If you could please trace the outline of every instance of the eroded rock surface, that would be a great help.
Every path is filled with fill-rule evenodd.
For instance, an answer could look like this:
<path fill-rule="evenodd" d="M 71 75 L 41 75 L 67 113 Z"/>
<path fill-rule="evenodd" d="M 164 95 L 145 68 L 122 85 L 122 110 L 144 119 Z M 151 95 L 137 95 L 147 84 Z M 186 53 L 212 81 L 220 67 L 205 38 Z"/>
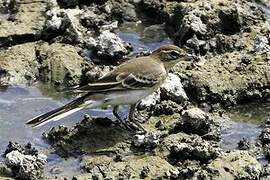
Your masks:
<path fill-rule="evenodd" d="M 37 180 L 43 178 L 44 178 L 43 173 L 44 167 L 47 161 L 47 157 L 43 154 L 39 154 L 37 150 L 33 148 L 32 148 L 30 143 L 24 146 L 22 146 L 17 143 L 10 142 L 7 149 L 6 150 L 4 155 L 5 159 L 5 163 L 8 168 L 10 168 L 14 177 L 21 179 Z"/>

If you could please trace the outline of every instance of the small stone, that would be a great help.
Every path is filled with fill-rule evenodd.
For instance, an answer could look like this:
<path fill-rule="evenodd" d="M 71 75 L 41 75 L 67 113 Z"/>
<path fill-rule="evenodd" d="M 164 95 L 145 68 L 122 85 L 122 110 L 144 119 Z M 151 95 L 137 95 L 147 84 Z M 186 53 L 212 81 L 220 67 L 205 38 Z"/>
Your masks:
<path fill-rule="evenodd" d="M 161 98 L 164 99 L 168 99 L 178 103 L 180 103 L 186 100 L 188 100 L 188 98 L 184 89 L 183 88 L 180 78 L 176 75 L 171 73 L 169 73 L 167 78 L 163 84 L 160 88 L 161 94 Z"/>
<path fill-rule="evenodd" d="M 267 144 L 270 143 L 270 128 L 267 128 L 263 129 L 263 130 L 260 136 L 259 137 L 261 141 L 263 144 Z"/>
<path fill-rule="evenodd" d="M 101 33 L 99 37 L 95 40 L 92 38 L 91 37 L 87 43 L 89 47 L 94 49 L 93 53 L 98 57 L 103 58 L 109 59 L 113 59 L 117 60 L 118 59 L 123 58 L 123 56 L 128 54 L 129 52 L 129 45 L 128 45 L 124 42 L 115 34 L 110 32 L 111 31 L 106 30 Z"/>
<path fill-rule="evenodd" d="M 259 52 L 257 51 L 269 50 L 270 48 L 268 38 L 265 36 L 257 36 L 254 43 L 254 48 L 253 46 L 254 51 Z"/>
<path fill-rule="evenodd" d="M 11 151 L 7 149 L 5 156 L 5 164 L 11 169 L 13 174 L 16 178 L 34 180 L 42 179 L 43 177 L 43 172 L 45 165 L 47 161 L 47 156 L 43 154 L 33 154 L 29 153 L 29 149 L 32 149 L 30 144 L 26 144 L 28 145 L 24 146 L 27 151 L 23 149 L 23 147 L 22 146 L 16 150 L 15 149 Z M 19 147 L 18 143 L 16 147 Z M 7 148 L 10 149 L 10 147 Z"/>
<path fill-rule="evenodd" d="M 238 146 L 239 150 L 248 150 L 250 147 L 250 143 L 247 139 L 243 138 L 243 139 L 239 141 Z"/>
<path fill-rule="evenodd" d="M 64 171 L 59 167 L 54 167 L 50 169 L 50 173 L 56 175 L 61 173 Z"/>
<path fill-rule="evenodd" d="M 135 135 L 135 139 L 133 141 L 133 145 L 136 147 L 142 148 L 143 147 L 145 149 L 152 149 L 156 147 L 159 143 L 159 139 L 160 135 L 159 133 L 149 132 L 145 133 L 147 134 L 141 135 Z"/>

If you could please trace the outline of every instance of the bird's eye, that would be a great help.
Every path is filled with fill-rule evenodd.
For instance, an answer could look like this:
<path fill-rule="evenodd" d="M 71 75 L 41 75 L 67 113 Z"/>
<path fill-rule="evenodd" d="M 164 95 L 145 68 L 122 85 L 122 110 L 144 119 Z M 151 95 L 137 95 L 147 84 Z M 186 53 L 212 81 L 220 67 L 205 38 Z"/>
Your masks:
<path fill-rule="evenodd" d="M 171 51 L 170 54 L 174 57 L 179 57 L 180 54 L 179 53 L 175 51 Z"/>

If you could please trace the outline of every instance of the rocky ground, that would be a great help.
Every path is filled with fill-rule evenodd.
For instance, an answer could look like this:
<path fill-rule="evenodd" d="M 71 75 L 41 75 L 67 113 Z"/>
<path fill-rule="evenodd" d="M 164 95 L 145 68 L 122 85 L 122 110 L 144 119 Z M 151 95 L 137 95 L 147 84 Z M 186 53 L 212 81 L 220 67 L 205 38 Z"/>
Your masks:
<path fill-rule="evenodd" d="M 138 25 L 142 23 L 148 25 L 142 38 L 146 41 L 158 41 L 167 34 L 178 45 L 193 55 L 193 59 L 176 65 L 163 86 L 151 96 L 142 101 L 137 110 L 136 118 L 149 131 L 145 134 L 135 134 L 127 131 L 112 123 L 108 119 L 94 118 L 87 116 L 74 127 L 68 128 L 64 126 L 56 127 L 43 136 L 52 144 L 55 151 L 63 157 L 80 156 L 82 173 L 73 179 L 251 179 L 267 179 L 270 175 L 269 167 L 261 165 L 256 158 L 258 154 L 243 140 L 238 150 L 224 151 L 219 146 L 221 128 L 227 124 L 223 120 L 223 108 L 256 100 L 270 101 L 270 38 L 265 16 L 259 5 L 250 0 L 221 0 L 201 1 L 191 0 L 187 1 L 123 0 L 115 1 L 111 0 L 95 1 L 63 0 L 56 1 L 4 0 L 0 5 L 0 84 L 4 85 L 45 83 L 57 88 L 62 88 L 93 81 L 129 57 L 134 55 L 132 46 L 121 39 L 117 34 L 122 24 L 127 23 Z M 18 147 L 12 149 L 5 154 L 5 165 L 0 164 L 0 175 L 28 179 L 41 179 L 43 166 L 46 162 L 45 157 L 29 147 Z M 260 149 L 269 157 L 270 131 L 267 122 L 256 147 Z"/>

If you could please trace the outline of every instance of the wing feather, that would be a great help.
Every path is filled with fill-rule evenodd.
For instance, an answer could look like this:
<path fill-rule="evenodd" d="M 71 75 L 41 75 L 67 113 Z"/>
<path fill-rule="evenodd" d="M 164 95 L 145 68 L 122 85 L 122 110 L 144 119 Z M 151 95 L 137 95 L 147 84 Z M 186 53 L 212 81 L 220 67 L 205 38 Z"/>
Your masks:
<path fill-rule="evenodd" d="M 71 91 L 79 93 L 91 92 L 95 93 L 96 92 L 118 91 L 130 89 L 143 89 L 153 87 L 158 84 L 163 80 L 164 80 L 166 76 L 166 72 L 165 68 L 154 60 L 150 58 L 144 57 L 139 57 L 141 58 L 136 58 L 125 63 L 124 63 L 105 75 L 100 78 L 94 83 L 89 83 L 89 84 L 71 89 Z"/>
<path fill-rule="evenodd" d="M 135 75 L 131 73 L 131 74 L 128 75 L 122 82 L 122 86 L 129 89 L 144 89 L 146 88 L 155 86 L 159 81 L 160 80 L 156 78 L 152 78 L 152 79 L 142 76 L 138 75 Z"/>

